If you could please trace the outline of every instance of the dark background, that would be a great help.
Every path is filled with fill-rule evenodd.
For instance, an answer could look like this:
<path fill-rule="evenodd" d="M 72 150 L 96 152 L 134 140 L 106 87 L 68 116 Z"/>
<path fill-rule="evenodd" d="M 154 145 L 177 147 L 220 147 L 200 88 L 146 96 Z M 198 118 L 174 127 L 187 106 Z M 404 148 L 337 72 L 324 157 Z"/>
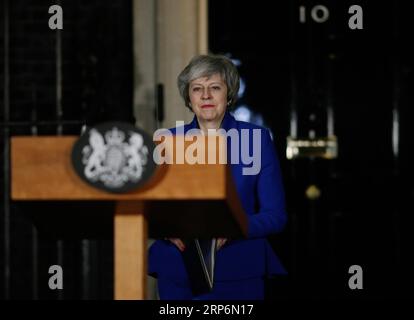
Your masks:
<path fill-rule="evenodd" d="M 1 162 L 0 189 L 1 197 L 0 297 L 4 299 L 113 299 L 113 248 L 111 234 L 104 230 L 111 230 L 110 205 L 89 204 L 86 210 L 79 204 L 49 204 L 35 203 L 23 204 L 9 201 L 8 137 L 12 135 L 31 135 L 80 134 L 82 125 L 93 125 L 103 121 L 116 120 L 134 123 L 132 104 L 132 1 L 120 0 L 72 0 L 60 1 L 64 14 L 64 31 L 49 30 L 48 24 L 49 16 L 48 7 L 58 2 L 17 0 L 0 0 L 0 56 L 2 61 L 0 65 L 1 91 L 0 110 L 1 134 Z M 62 266 L 64 271 L 64 290 L 50 290 L 48 286 L 48 267 L 56 264 Z M 57 72 L 59 68 L 62 79 L 62 116 L 57 109 Z M 93 223 L 100 226 L 94 234 L 85 235 L 82 226 L 89 226 Z M 61 36 L 61 68 L 57 66 L 57 36 Z M 73 219 L 64 219 L 75 214 L 82 223 L 68 225 Z M 42 125 L 30 125 L 31 120 Z M 87 212 L 83 216 L 78 212 Z"/>
<path fill-rule="evenodd" d="M 269 239 L 289 271 L 288 279 L 275 279 L 268 282 L 267 298 L 335 298 L 368 299 L 412 296 L 411 234 L 414 193 L 412 185 L 413 131 L 410 121 L 413 117 L 413 50 L 411 45 L 412 11 L 408 2 L 396 1 L 383 5 L 377 1 L 285 1 L 281 2 L 209 0 L 209 47 L 212 52 L 227 54 L 241 61 L 240 72 L 246 83 L 246 92 L 239 104 L 248 104 L 253 111 L 261 114 L 272 131 L 281 164 L 286 191 L 289 222 L 284 232 Z M 112 299 L 113 249 L 110 237 L 95 236 L 85 239 L 63 236 L 33 225 L 33 212 L 42 212 L 49 226 L 59 225 L 52 214 L 57 211 L 77 212 L 76 206 L 46 207 L 38 203 L 23 205 L 11 202 L 9 196 L 8 141 L 10 135 L 33 134 L 79 134 L 83 124 L 91 125 L 108 119 L 134 122 L 132 110 L 132 68 L 131 0 L 59 1 L 64 10 L 64 32 L 60 33 L 62 45 L 62 116 L 56 110 L 56 33 L 47 27 L 49 1 L 0 0 L 0 78 L 2 97 L 0 104 L 1 173 L 0 178 L 1 207 L 0 212 L 0 299 Z M 311 128 L 319 136 L 326 136 L 327 105 L 333 108 L 339 151 L 338 158 L 331 160 L 312 158 L 286 160 L 285 153 L 291 112 L 294 107 L 298 114 L 298 135 L 306 138 Z M 64 290 L 57 292 L 48 289 L 48 266 L 61 264 L 65 271 Z M 349 290 L 348 267 L 359 264 L 364 272 L 364 290 Z M 363 9 L 363 30 L 350 30 L 348 7 L 358 3 Z M 315 23 L 308 14 L 314 5 L 325 5 L 331 15 L 325 23 Z M 393 114 L 398 116 L 399 148 L 393 153 L 392 136 Z M 321 189 L 321 196 L 315 200 L 308 199 L 304 192 L 311 184 Z M 307 10 L 307 23 L 299 23 L 299 8 L 303 4 Z M 102 214 L 100 224 L 110 225 L 110 215 Z M 36 126 L 29 121 L 50 121 Z"/>
<path fill-rule="evenodd" d="M 413 196 L 412 180 L 413 144 L 413 130 L 410 123 L 413 118 L 413 50 L 409 43 L 412 27 L 410 16 L 411 7 L 407 2 L 395 1 L 385 4 L 374 1 L 285 1 L 272 5 L 266 2 L 242 2 L 210 0 L 210 45 L 210 49 L 216 53 L 223 53 L 241 61 L 240 71 L 246 82 L 246 92 L 241 103 L 249 105 L 253 111 L 262 114 L 267 125 L 272 129 L 281 163 L 286 187 L 289 223 L 284 233 L 272 238 L 274 247 L 288 267 L 290 273 L 288 285 L 275 282 L 270 295 L 296 297 L 353 298 L 410 297 L 413 281 L 411 260 Z M 291 110 L 296 108 L 298 116 L 298 136 L 306 138 L 309 130 L 313 129 L 317 136 L 326 136 L 327 105 L 332 105 L 339 151 L 337 159 L 329 160 L 314 158 L 287 160 L 285 154 Z M 360 265 L 364 272 L 364 289 L 353 291 L 348 288 L 348 270 L 351 265 Z M 363 8 L 363 30 L 351 30 L 348 26 L 348 8 L 355 3 Z M 310 11 L 316 5 L 324 5 L 330 12 L 329 20 L 318 24 L 310 18 Z M 392 141 L 393 110 L 398 116 L 399 146 L 397 154 L 393 154 Z M 322 195 L 316 200 L 308 200 L 304 191 L 311 185 L 317 185 Z M 305 6 L 307 14 L 306 23 L 299 23 L 299 6 Z"/>

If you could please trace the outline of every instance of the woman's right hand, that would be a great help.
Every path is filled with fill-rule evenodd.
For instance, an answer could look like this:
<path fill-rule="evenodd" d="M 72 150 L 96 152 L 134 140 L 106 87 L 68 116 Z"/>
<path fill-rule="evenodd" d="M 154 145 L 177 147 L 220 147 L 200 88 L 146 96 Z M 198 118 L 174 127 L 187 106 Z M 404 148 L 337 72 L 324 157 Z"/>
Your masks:
<path fill-rule="evenodd" d="M 174 244 L 180 251 L 184 251 L 185 250 L 185 246 L 182 240 L 178 238 L 166 238 L 166 240 L 168 240 Z"/>

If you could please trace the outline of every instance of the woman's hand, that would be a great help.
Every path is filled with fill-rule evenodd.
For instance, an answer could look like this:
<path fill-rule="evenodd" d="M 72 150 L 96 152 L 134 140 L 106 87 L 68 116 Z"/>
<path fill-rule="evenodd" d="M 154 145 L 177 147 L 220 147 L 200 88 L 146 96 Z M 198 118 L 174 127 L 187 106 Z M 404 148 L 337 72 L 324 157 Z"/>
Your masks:
<path fill-rule="evenodd" d="M 178 238 L 166 238 L 166 240 L 168 240 L 174 244 L 180 251 L 184 251 L 185 250 L 185 246 L 182 240 Z"/>
<path fill-rule="evenodd" d="M 227 242 L 227 238 L 218 238 L 217 241 L 217 250 L 218 250 Z"/>

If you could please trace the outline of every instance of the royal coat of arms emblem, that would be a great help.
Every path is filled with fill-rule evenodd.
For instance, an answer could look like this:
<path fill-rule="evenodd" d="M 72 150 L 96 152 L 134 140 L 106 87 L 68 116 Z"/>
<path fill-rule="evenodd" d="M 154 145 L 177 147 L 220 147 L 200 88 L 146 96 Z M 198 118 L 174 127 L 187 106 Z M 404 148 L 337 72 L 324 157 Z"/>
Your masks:
<path fill-rule="evenodd" d="M 75 169 L 80 176 L 89 183 L 99 188 L 114 192 L 125 192 L 137 187 L 151 176 L 155 168 L 152 156 L 154 145 L 151 139 L 141 130 L 136 128 L 129 124 L 121 123 L 107 123 L 91 128 L 84 133 L 74 146 L 72 154 L 72 159 Z"/>

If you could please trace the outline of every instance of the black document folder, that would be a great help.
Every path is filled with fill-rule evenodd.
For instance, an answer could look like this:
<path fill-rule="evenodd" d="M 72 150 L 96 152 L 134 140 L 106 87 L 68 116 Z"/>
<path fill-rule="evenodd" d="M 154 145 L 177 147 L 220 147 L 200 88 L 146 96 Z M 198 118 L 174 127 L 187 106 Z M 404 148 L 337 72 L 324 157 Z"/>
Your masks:
<path fill-rule="evenodd" d="M 217 247 L 217 243 L 216 239 L 194 239 L 185 241 L 186 248 L 182 253 L 184 262 L 187 270 L 193 295 L 198 295 L 210 292 L 213 288 L 214 284 L 214 270 Z"/>

